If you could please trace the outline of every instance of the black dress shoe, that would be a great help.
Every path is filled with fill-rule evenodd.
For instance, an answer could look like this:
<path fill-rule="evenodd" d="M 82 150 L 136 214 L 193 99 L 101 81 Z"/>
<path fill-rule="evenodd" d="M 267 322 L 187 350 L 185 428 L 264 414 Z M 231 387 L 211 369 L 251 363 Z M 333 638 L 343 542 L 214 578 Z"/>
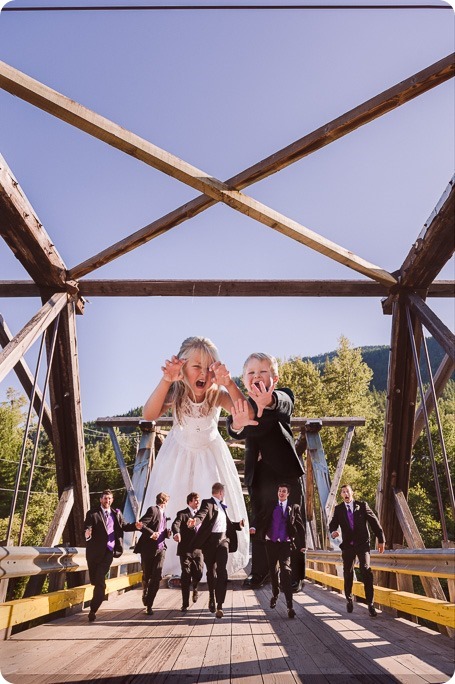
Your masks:
<path fill-rule="evenodd" d="M 181 612 L 187 612 L 189 606 L 187 605 L 182 605 L 181 610 Z"/>
<path fill-rule="evenodd" d="M 277 603 L 278 597 L 278 596 L 273 595 L 270 601 L 270 608 L 275 608 Z"/>
<path fill-rule="evenodd" d="M 298 580 L 300 581 L 294 581 L 292 584 L 292 592 L 294 593 L 298 593 L 302 588 L 302 581 Z"/>
<path fill-rule="evenodd" d="M 373 604 L 374 603 L 372 603 L 368 605 L 368 611 L 370 616 L 373 617 L 377 617 L 377 613 Z"/>
<path fill-rule="evenodd" d="M 149 615 L 153 615 L 153 610 L 151 606 L 147 606 L 146 609 L 146 614 Z"/>
<path fill-rule="evenodd" d="M 88 615 L 88 619 L 91 623 L 92 622 L 96 620 L 96 613 L 93 611 L 91 609 Z"/>
<path fill-rule="evenodd" d="M 211 613 L 215 613 L 216 609 L 215 604 L 215 600 L 213 599 L 209 599 L 209 610 Z"/>
<path fill-rule="evenodd" d="M 222 618 L 224 614 L 223 612 L 222 605 L 218 605 L 217 607 L 216 614 L 216 618 L 217 618 L 221 619 Z"/>
<path fill-rule="evenodd" d="M 296 614 L 294 609 L 292 607 L 288 609 L 288 617 L 292 619 L 293 618 L 294 618 Z"/>
<path fill-rule="evenodd" d="M 348 613 L 352 613 L 353 611 L 353 600 L 351 599 L 347 599 L 347 601 L 346 608 Z"/>
<path fill-rule="evenodd" d="M 194 589 L 192 595 L 192 600 L 194 604 L 198 599 L 199 595 L 199 593 L 197 589 L 196 589 Z"/>

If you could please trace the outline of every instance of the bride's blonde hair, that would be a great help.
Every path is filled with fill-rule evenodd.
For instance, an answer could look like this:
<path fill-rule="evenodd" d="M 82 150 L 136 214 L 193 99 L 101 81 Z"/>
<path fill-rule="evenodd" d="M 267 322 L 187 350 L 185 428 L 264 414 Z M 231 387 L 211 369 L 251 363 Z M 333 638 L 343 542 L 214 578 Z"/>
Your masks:
<path fill-rule="evenodd" d="M 208 367 L 216 361 L 219 361 L 219 356 L 217 348 L 209 338 L 194 336 L 184 340 L 178 353 L 177 357 L 186 361 L 196 352 L 200 352 L 202 361 Z M 182 373 L 184 378 L 171 384 L 168 396 L 170 402 L 173 406 L 178 423 L 182 422 L 184 404 L 188 398 L 194 401 L 195 397 L 189 385 L 183 368 Z M 213 384 L 206 390 L 205 399 L 208 411 L 216 404 L 220 390 L 217 384 Z"/>

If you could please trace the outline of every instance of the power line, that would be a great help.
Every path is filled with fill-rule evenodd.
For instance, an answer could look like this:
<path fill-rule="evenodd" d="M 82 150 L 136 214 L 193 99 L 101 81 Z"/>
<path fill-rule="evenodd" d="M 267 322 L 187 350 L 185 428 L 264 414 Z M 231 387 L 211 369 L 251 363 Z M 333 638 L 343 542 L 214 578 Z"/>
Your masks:
<path fill-rule="evenodd" d="M 87 6 L 60 6 L 4 7 L 2 12 L 33 12 L 62 11 L 156 11 L 225 11 L 278 10 L 308 10 L 313 11 L 328 10 L 417 10 L 421 9 L 428 10 L 434 9 L 441 10 L 452 10 L 451 5 L 417 4 L 409 5 L 405 4 L 373 5 L 338 4 L 322 5 L 270 5 L 135 5 L 127 6 L 123 5 Z"/>

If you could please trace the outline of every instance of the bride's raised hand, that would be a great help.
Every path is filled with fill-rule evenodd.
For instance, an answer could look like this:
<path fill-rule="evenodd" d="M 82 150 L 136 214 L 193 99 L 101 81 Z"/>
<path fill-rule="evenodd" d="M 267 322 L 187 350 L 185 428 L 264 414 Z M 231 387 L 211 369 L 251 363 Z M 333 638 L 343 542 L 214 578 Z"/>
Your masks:
<path fill-rule="evenodd" d="M 185 361 L 179 358 L 174 355 L 170 360 L 166 360 L 164 365 L 161 369 L 163 372 L 163 379 L 168 382 L 175 382 L 183 379 L 183 368 Z"/>

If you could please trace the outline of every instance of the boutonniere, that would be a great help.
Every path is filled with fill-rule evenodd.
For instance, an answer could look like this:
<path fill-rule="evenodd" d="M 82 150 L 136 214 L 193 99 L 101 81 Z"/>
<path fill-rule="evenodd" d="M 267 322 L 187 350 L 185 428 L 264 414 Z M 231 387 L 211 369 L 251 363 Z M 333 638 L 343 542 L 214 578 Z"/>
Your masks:
<path fill-rule="evenodd" d="M 355 505 L 354 510 L 354 512 L 361 510 L 360 509 L 359 505 Z"/>

